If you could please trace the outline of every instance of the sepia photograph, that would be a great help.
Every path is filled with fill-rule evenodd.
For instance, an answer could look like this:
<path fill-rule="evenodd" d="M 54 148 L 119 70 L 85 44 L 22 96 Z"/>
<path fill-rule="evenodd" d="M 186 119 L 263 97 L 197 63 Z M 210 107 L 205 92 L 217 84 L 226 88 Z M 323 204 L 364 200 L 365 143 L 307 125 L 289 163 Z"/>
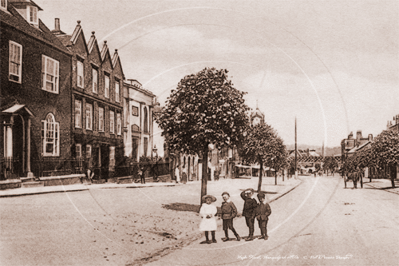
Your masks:
<path fill-rule="evenodd" d="M 1 72 L 0 99 L 0 265 L 14 266 L 113 265 L 180 266 L 225 265 L 249 266 L 268 265 L 394 266 L 399 262 L 399 3 L 394 0 L 84 0 L 1 0 L 0 13 Z"/>

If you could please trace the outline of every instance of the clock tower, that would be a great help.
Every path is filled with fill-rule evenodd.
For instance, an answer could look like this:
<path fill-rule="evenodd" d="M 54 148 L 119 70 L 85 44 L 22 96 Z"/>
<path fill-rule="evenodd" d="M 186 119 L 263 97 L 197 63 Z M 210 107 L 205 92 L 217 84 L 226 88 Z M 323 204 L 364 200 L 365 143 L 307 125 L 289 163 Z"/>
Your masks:
<path fill-rule="evenodd" d="M 250 118 L 250 122 L 252 126 L 254 126 L 258 124 L 264 124 L 264 121 L 265 117 L 263 113 L 259 110 L 258 106 L 258 102 L 257 100 L 256 106 L 256 110 L 252 112 L 251 111 Z"/>

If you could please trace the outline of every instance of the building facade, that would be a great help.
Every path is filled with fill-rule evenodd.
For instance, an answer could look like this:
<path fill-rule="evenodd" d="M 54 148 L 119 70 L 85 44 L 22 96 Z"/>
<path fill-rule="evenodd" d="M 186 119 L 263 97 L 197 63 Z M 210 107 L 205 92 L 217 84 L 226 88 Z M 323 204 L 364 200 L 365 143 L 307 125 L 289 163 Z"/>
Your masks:
<path fill-rule="evenodd" d="M 12 179 L 26 177 L 30 178 L 54 174 L 59 170 L 68 171 L 73 171 L 71 165 L 65 166 L 68 162 L 71 140 L 70 124 L 71 110 L 71 85 L 70 72 L 72 55 L 41 21 L 38 15 L 42 9 L 31 0 L 2 0 L 0 9 L 1 31 L 1 126 L 0 135 L 1 179 Z"/>
<path fill-rule="evenodd" d="M 341 150 L 342 160 L 343 162 L 345 157 L 351 156 L 355 153 L 358 148 L 363 146 L 373 141 L 373 136 L 374 135 L 370 134 L 366 138 L 362 136 L 362 131 L 358 130 L 356 134 L 356 138 L 354 138 L 353 134 L 351 131 L 347 138 L 342 140 L 341 143 Z"/>
<path fill-rule="evenodd" d="M 388 121 L 387 126 L 387 130 L 397 130 L 395 131 L 399 132 L 399 114 L 395 116 L 394 116 L 392 121 Z"/>
<path fill-rule="evenodd" d="M 125 99 L 125 112 L 126 122 L 124 126 L 125 129 L 124 134 L 125 156 L 130 158 L 134 161 L 138 162 L 141 156 L 150 157 L 154 156 L 153 149 L 154 151 L 153 140 L 153 114 L 154 104 L 156 100 L 156 96 L 151 92 L 143 88 L 141 84 L 137 80 L 129 79 L 128 82 L 123 83 L 126 98 Z"/>
<path fill-rule="evenodd" d="M 96 178 L 105 180 L 112 179 L 116 163 L 123 158 L 123 80 L 125 79 L 117 50 L 111 55 L 106 41 L 105 40 L 100 51 L 94 31 L 87 43 L 79 20 L 71 36 L 61 31 L 59 22 L 57 18 L 53 32 L 72 53 L 72 68 L 71 83 L 72 91 L 71 97 L 72 114 L 71 129 L 72 133 L 71 156 L 82 162 L 78 167 L 82 172 L 89 168 L 93 170 Z"/>

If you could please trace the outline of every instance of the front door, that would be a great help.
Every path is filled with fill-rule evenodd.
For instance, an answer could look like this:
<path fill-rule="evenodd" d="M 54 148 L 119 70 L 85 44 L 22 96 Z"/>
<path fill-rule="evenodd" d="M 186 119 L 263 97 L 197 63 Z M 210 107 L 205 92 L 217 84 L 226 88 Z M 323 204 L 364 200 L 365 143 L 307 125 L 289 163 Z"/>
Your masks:
<path fill-rule="evenodd" d="M 13 131 L 13 171 L 16 176 L 19 177 L 23 176 L 24 168 L 25 167 L 24 162 L 24 151 L 25 147 L 24 134 L 24 127 L 22 118 L 18 115 L 14 117 L 14 123 L 12 131 Z"/>
<path fill-rule="evenodd" d="M 100 149 L 101 155 L 100 153 L 101 161 L 101 179 L 106 179 L 104 180 L 108 181 L 109 167 L 109 147 L 105 145 L 102 145 Z"/>

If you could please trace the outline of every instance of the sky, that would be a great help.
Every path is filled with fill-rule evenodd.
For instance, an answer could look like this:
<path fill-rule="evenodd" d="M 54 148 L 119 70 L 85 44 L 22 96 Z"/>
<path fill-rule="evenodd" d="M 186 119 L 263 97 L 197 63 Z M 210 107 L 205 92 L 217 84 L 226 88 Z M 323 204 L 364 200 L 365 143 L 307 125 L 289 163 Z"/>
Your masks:
<path fill-rule="evenodd" d="M 298 144 L 335 147 L 352 132 L 362 131 L 363 137 L 371 133 L 375 137 L 386 128 L 387 122 L 399 113 L 399 1 L 395 0 L 269 0 L 175 0 L 83 0 L 35 0 L 43 10 L 39 14 L 40 18 L 50 29 L 54 29 L 54 18 L 60 18 L 61 30 L 71 35 L 79 19 L 88 42 L 93 30 L 101 48 L 105 39 L 112 54 L 117 48 L 126 79 L 136 79 L 155 94 L 162 107 L 172 90 L 184 76 L 199 72 L 207 66 L 227 70 L 235 88 L 246 92 L 246 104 L 254 110 L 258 107 L 265 115 L 265 122 L 274 128 L 287 145 L 295 143 L 295 118 L 297 122 Z"/>

